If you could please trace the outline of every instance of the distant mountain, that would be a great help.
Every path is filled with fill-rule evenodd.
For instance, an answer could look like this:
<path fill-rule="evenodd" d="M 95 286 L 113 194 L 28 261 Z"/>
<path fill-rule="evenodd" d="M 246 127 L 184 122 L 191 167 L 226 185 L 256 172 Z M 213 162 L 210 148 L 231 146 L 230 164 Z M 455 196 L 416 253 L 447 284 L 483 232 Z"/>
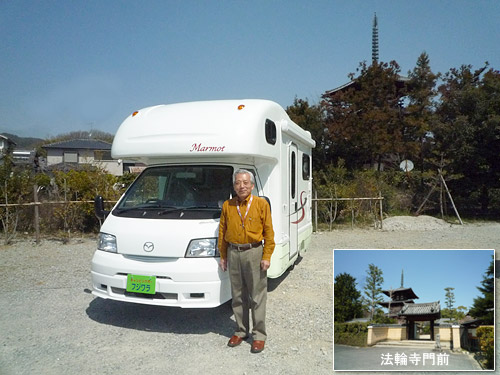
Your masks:
<path fill-rule="evenodd" d="M 62 134 L 52 138 L 46 139 L 27 137 L 20 137 L 13 134 L 4 132 L 0 134 L 7 137 L 16 143 L 16 148 L 25 149 L 34 149 L 43 144 L 78 139 L 91 139 L 104 141 L 112 144 L 115 135 L 97 130 L 92 130 L 91 132 L 85 131 L 75 131 L 68 133 Z"/>
<path fill-rule="evenodd" d="M 27 137 L 21 137 L 11 134 L 7 133 L 3 133 L 1 134 L 7 137 L 16 143 L 16 148 L 20 148 L 33 149 L 44 142 L 46 141 L 44 139 Z"/>

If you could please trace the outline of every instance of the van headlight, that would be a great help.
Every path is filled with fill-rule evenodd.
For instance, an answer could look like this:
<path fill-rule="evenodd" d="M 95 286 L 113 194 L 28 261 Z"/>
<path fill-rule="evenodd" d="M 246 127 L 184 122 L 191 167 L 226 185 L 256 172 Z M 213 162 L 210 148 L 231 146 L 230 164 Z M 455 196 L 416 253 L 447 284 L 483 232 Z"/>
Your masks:
<path fill-rule="evenodd" d="M 98 236 L 98 240 L 97 249 L 100 250 L 110 252 L 117 253 L 117 249 L 116 236 L 109 234 L 100 232 Z"/>
<path fill-rule="evenodd" d="M 205 239 L 195 239 L 191 240 L 188 246 L 186 253 L 186 257 L 214 257 L 219 256 L 219 252 L 217 246 L 217 238 L 207 238 Z"/>

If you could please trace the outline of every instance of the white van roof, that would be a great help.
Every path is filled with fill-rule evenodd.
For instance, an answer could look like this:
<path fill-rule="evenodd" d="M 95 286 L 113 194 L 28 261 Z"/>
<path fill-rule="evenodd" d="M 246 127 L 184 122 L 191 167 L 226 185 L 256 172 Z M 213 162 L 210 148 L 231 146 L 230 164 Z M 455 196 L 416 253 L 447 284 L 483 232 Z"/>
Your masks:
<path fill-rule="evenodd" d="M 112 158 L 139 160 L 147 164 L 151 164 L 174 158 L 207 157 L 256 157 L 278 159 L 279 148 L 266 142 L 265 133 L 266 118 L 275 122 L 278 135 L 277 143 L 280 142 L 282 131 L 310 147 L 314 147 L 314 142 L 309 133 L 292 122 L 282 107 L 276 103 L 268 100 L 246 99 L 244 100 L 224 100 L 182 103 L 149 107 L 135 112 L 124 121 L 116 133 L 112 147 Z"/>

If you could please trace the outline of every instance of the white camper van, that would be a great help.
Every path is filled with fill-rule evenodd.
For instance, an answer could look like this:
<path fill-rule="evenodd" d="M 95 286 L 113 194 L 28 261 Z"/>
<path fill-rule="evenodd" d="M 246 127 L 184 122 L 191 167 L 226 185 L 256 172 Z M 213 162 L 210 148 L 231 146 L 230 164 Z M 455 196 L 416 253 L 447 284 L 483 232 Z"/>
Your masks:
<path fill-rule="evenodd" d="M 220 271 L 217 243 L 219 221 L 222 203 L 233 195 L 232 174 L 238 168 L 244 168 L 254 173 L 256 183 L 253 194 L 267 197 L 271 207 L 276 246 L 271 261 L 268 277 L 275 278 L 283 274 L 309 246 L 312 232 L 311 208 L 312 168 L 311 151 L 315 144 L 309 133 L 292 122 L 284 110 L 276 103 L 264 100 L 223 100 L 155 106 L 135 112 L 122 123 L 112 145 L 112 158 L 132 160 L 144 163 L 147 167 L 137 178 L 109 213 L 102 211 L 102 197 L 96 197 L 96 212 L 106 217 L 99 234 L 98 249 L 93 256 L 91 270 L 94 295 L 103 298 L 147 304 L 192 308 L 213 307 L 223 304 L 231 298 L 228 272 Z"/>

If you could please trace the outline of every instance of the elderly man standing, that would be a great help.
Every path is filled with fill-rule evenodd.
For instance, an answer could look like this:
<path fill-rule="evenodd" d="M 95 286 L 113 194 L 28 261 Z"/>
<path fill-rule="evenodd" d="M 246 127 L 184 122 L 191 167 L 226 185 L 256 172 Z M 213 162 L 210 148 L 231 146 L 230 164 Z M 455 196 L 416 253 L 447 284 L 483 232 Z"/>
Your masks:
<path fill-rule="evenodd" d="M 266 337 L 265 318 L 267 294 L 267 270 L 270 265 L 270 259 L 275 246 L 270 207 L 266 199 L 251 195 L 255 183 L 253 173 L 243 169 L 237 169 L 233 175 L 233 185 L 237 196 L 224 202 L 220 220 L 218 245 L 220 252 L 220 266 L 223 271 L 229 270 L 232 295 L 232 306 L 237 326 L 237 330 L 228 342 L 228 346 L 233 347 L 237 346 L 248 337 L 250 331 L 249 320 L 249 311 L 251 308 L 253 327 L 252 332 L 253 340 L 251 353 L 260 353 L 264 348 Z"/>

